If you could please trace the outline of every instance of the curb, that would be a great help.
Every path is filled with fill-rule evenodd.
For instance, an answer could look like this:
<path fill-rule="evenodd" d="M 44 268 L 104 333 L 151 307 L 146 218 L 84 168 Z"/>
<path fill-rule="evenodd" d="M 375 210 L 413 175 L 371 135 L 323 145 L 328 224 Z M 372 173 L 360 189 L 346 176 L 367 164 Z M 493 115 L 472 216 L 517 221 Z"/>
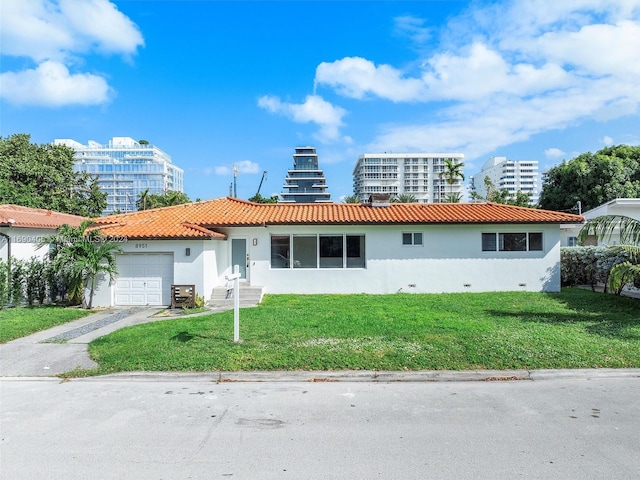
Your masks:
<path fill-rule="evenodd" d="M 407 383 L 430 382 L 512 381 L 528 381 L 613 378 L 640 378 L 640 369 L 577 369 L 555 370 L 487 370 L 459 371 L 317 371 L 266 371 L 189 373 L 179 372 L 137 372 L 119 373 L 93 377 L 72 378 L 71 381 L 168 381 L 228 383 L 241 382 L 360 382 L 387 383 L 402 382 Z"/>

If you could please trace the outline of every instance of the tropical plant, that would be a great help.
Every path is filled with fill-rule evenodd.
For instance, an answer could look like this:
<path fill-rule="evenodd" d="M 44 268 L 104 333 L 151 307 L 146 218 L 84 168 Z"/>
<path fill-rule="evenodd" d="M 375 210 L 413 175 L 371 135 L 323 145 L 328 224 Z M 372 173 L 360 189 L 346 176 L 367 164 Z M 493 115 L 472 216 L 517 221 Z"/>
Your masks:
<path fill-rule="evenodd" d="M 513 195 L 506 189 L 498 189 L 488 176 L 485 176 L 483 180 L 486 194 L 484 197 L 476 192 L 471 192 L 471 197 L 474 201 L 485 202 L 489 202 L 503 204 L 526 207 L 530 207 L 531 193 L 526 193 L 519 190 Z"/>
<path fill-rule="evenodd" d="M 353 204 L 357 204 L 361 203 L 361 202 L 358 195 L 352 194 L 353 195 L 348 195 L 343 198 L 343 203 Z"/>
<path fill-rule="evenodd" d="M 9 298 L 9 284 L 8 280 L 9 274 L 9 263 L 3 260 L 0 260 L 0 310 L 6 305 L 8 304 Z"/>
<path fill-rule="evenodd" d="M 394 203 L 416 203 L 417 199 L 414 195 L 410 194 L 403 193 L 392 197 L 391 201 Z"/>
<path fill-rule="evenodd" d="M 248 201 L 256 203 L 267 204 L 273 204 L 277 203 L 278 199 L 278 195 L 274 195 L 270 197 L 263 197 L 260 193 L 256 193 L 256 194 L 248 199 Z"/>
<path fill-rule="evenodd" d="M 115 279 L 117 273 L 116 260 L 116 254 L 122 251 L 118 244 L 107 240 L 101 237 L 98 230 L 89 228 L 92 223 L 85 221 L 78 227 L 63 225 L 60 229 L 58 235 L 45 239 L 43 243 L 50 243 L 52 246 L 50 255 L 53 263 L 66 278 L 70 297 L 81 299 L 83 308 L 91 309 L 97 278 L 100 274 L 108 274 L 111 284 Z"/>
<path fill-rule="evenodd" d="M 465 177 L 462 171 L 465 163 L 455 161 L 451 159 L 444 159 L 445 167 L 443 171 L 439 173 L 439 177 L 445 179 L 445 181 L 449 186 L 449 192 L 445 199 L 446 202 L 453 203 L 458 203 L 461 199 L 461 195 L 454 196 L 453 185 L 455 184 L 460 180 L 464 181 Z"/>
<path fill-rule="evenodd" d="M 136 206 L 138 210 L 143 210 L 190 203 L 189 197 L 183 192 L 168 190 L 160 194 L 155 194 L 149 193 L 149 189 L 146 190 L 138 194 L 138 197 L 136 201 Z"/>
<path fill-rule="evenodd" d="M 45 260 L 39 258 L 34 256 L 27 261 L 25 267 L 25 275 L 26 297 L 28 305 L 32 306 L 37 299 L 39 304 L 43 304 L 46 296 L 46 278 L 45 273 L 46 269 Z"/>
<path fill-rule="evenodd" d="M 640 221 L 633 218 L 621 215 L 604 215 L 588 221 L 579 232 L 579 239 L 581 243 L 590 235 L 594 235 L 598 240 L 605 241 L 609 240 L 614 233 L 620 234 L 620 245 L 610 246 L 614 250 L 624 252 L 628 255 L 628 260 L 614 265 L 611 269 L 608 282 L 609 286 L 615 293 L 620 294 L 625 286 L 632 284 L 640 288 Z"/>

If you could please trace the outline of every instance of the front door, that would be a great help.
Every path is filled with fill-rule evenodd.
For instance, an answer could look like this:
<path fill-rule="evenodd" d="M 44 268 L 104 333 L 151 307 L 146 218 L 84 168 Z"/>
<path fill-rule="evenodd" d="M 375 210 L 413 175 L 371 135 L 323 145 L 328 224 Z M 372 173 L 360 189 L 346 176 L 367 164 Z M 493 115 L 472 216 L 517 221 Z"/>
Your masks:
<path fill-rule="evenodd" d="M 232 252 L 231 256 L 232 262 L 232 266 L 231 270 L 234 271 L 235 265 L 239 265 L 239 271 L 242 279 L 248 280 L 248 269 L 249 261 L 247 249 L 247 243 L 246 239 L 242 238 L 235 238 L 231 240 L 231 246 Z"/>

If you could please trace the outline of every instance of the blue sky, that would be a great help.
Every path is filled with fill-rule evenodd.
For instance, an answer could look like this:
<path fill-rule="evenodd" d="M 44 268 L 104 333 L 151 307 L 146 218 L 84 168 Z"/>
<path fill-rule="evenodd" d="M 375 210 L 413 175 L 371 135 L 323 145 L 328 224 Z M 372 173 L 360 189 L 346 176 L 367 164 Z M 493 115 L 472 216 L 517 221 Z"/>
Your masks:
<path fill-rule="evenodd" d="M 616 144 L 640 145 L 640 0 L 428 1 L 201 1 L 3 0 L 0 4 L 0 135 L 31 133 L 33 143 L 48 143 L 59 137 L 106 144 L 114 135 L 146 139 L 171 155 L 174 162 L 185 170 L 185 192 L 192 198 L 208 199 L 228 195 L 234 163 L 239 168 L 237 196 L 246 199 L 255 193 L 264 170 L 268 172 L 261 194 L 279 194 L 296 146 L 315 145 L 334 201 L 352 193 L 352 171 L 359 154 L 378 152 L 462 152 L 465 156 L 465 175 L 474 175 L 490 156 L 506 156 L 515 160 L 539 160 L 543 170 L 581 153 Z"/>

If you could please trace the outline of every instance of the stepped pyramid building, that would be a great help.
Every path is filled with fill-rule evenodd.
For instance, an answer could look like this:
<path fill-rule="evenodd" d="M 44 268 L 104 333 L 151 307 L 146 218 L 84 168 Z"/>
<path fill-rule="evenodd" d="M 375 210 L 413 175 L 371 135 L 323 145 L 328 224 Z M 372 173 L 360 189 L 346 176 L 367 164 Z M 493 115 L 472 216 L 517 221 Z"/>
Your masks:
<path fill-rule="evenodd" d="M 318 165 L 318 156 L 314 147 L 296 147 L 293 156 L 294 163 L 293 169 L 289 169 L 285 182 L 279 203 L 324 203 L 331 202 L 330 194 L 327 190 L 326 180 L 322 171 Z"/>

